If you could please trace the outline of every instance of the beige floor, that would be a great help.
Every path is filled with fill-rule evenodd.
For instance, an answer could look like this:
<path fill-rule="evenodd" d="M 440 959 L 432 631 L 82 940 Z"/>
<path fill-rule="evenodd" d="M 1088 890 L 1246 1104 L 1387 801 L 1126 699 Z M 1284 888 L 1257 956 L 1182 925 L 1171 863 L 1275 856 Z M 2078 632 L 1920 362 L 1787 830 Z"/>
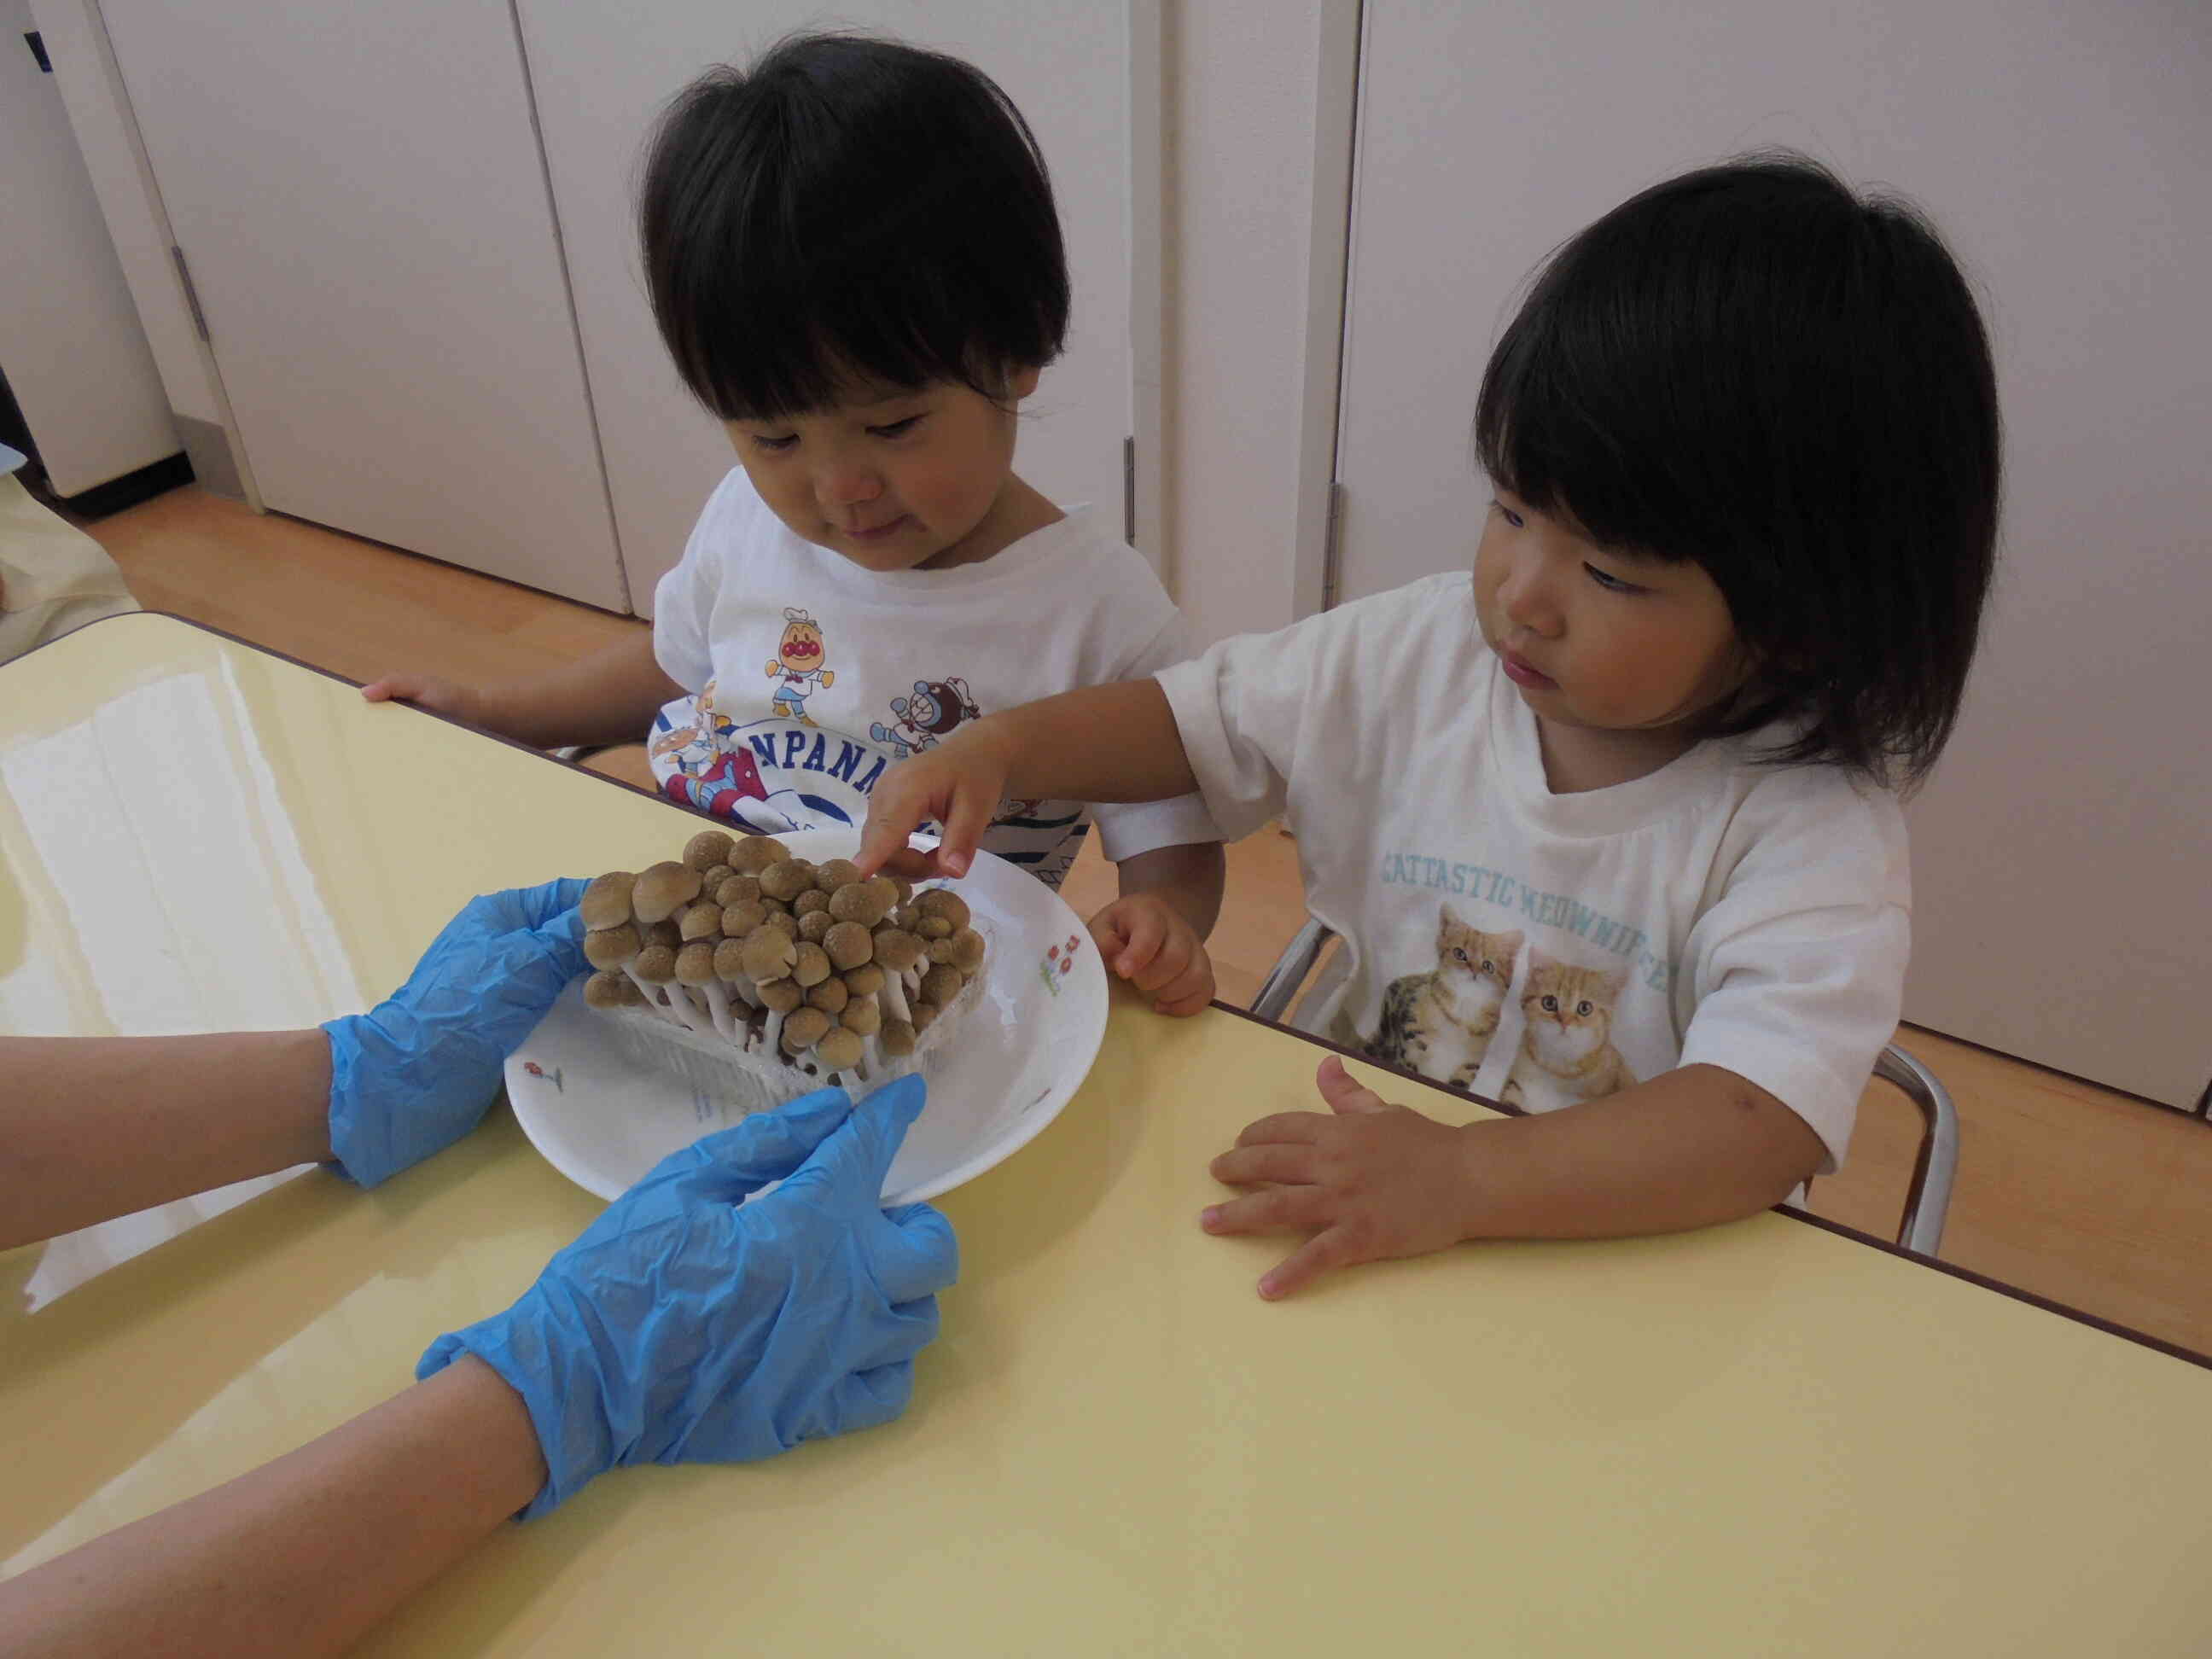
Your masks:
<path fill-rule="evenodd" d="M 1906 1030 L 1900 1039 L 1945 1079 L 1961 1109 L 1963 1157 L 1942 1255 L 1959 1265 L 2199 1352 L 2212 1352 L 2212 1129 L 2203 1122 L 1923 1031 Z M 89 527 L 116 556 L 143 605 L 198 620 L 357 680 L 403 666 L 468 679 L 519 674 L 616 640 L 644 625 L 274 515 L 262 517 L 188 488 Z M 1223 999 L 1243 1004 L 1304 916 L 1293 842 L 1269 829 L 1231 848 L 1230 897 L 1213 942 Z M 1916 1142 L 1917 1118 L 1902 1097 L 1880 1084 L 1870 1090 L 1850 1167 L 1814 1191 L 1818 1212 L 1881 1234 L 1891 1232 Z M 1080 911 L 1111 896 L 1112 874 L 1092 853 L 1072 876 L 1068 896 Z M 630 749 L 594 763 L 614 775 L 641 778 L 641 750 Z"/>

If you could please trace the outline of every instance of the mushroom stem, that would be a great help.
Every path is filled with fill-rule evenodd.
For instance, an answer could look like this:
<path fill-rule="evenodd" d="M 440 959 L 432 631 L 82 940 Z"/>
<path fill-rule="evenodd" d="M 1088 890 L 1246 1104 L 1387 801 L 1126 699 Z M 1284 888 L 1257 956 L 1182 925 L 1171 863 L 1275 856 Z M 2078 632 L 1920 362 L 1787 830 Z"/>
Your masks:
<path fill-rule="evenodd" d="M 678 1021 L 696 1033 L 705 1035 L 713 1029 L 710 1018 L 691 994 L 689 988 L 672 983 L 669 988 L 671 1008 Z"/>
<path fill-rule="evenodd" d="M 711 1012 L 715 1030 L 724 1040 L 735 1042 L 738 1039 L 738 1033 L 733 1024 L 729 997 L 722 983 L 715 980 L 708 980 L 700 988 L 703 989 Z"/>
<path fill-rule="evenodd" d="M 879 1001 L 891 1018 L 911 1022 L 911 1014 L 902 987 L 902 975 L 885 974 L 878 995 Z"/>
<path fill-rule="evenodd" d="M 782 1012 L 771 1009 L 769 1012 L 759 1050 L 773 1058 L 780 1054 L 780 1042 L 785 1017 Z"/>
<path fill-rule="evenodd" d="M 642 979 L 635 971 L 631 964 L 625 962 L 621 969 L 639 988 L 644 997 L 644 1006 L 657 1017 L 673 1021 L 675 1017 L 665 1006 L 666 1000 L 664 988 Z"/>

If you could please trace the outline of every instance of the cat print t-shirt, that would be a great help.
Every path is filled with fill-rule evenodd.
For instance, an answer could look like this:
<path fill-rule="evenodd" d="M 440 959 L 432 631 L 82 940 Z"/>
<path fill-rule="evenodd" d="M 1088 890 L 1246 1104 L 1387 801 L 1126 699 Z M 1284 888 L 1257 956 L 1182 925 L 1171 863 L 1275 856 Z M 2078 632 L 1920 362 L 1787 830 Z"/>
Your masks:
<path fill-rule="evenodd" d="M 1555 796 L 1547 786 L 1534 717 L 1480 637 L 1468 574 L 1437 576 L 1331 611 L 1271 635 L 1234 638 L 1159 676 L 1212 817 L 1232 839 L 1279 814 L 1295 831 L 1310 911 L 1346 940 L 1295 1015 L 1300 1027 L 1444 1084 L 1540 1111 L 1607 1095 L 1684 1064 L 1714 1063 L 1751 1080 L 1793 1108 L 1824 1140 L 1832 1170 L 1844 1154 L 1860 1093 L 1898 1021 L 1910 935 L 1905 833 L 1895 798 L 1828 766 L 1778 768 L 1753 763 L 1774 733 L 1705 742 L 1650 775 L 1605 789 Z"/>
<path fill-rule="evenodd" d="M 760 833 L 860 825 L 875 784 L 892 763 L 933 745 L 968 720 L 1061 691 L 1146 675 L 1187 655 L 1182 621 L 1148 564 L 1079 507 L 983 562 L 939 571 L 871 572 L 792 533 L 761 500 L 741 466 L 732 470 L 704 507 L 681 562 L 656 588 L 653 647 L 661 668 L 690 693 L 662 709 L 647 739 L 652 768 L 665 793 Z M 1058 886 L 1095 817 L 1106 858 L 1117 862 L 1152 848 L 1220 839 L 1197 795 L 1163 803 L 1089 807 L 1073 801 L 1006 800 L 981 845 Z"/>

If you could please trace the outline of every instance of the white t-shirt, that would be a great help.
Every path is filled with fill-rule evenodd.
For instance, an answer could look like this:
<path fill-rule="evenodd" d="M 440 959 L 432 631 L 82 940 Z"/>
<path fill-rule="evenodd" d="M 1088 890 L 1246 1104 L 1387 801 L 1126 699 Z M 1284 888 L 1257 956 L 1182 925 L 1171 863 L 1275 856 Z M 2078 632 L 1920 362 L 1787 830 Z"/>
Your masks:
<path fill-rule="evenodd" d="M 1310 909 L 1346 942 L 1297 1013 L 1299 1025 L 1421 1074 L 1539 1111 L 1603 1095 L 1684 1064 L 1714 1063 L 1747 1079 L 1793 1108 L 1823 1139 L 1832 1170 L 1844 1154 L 1860 1095 L 1898 1020 L 1910 937 L 1906 836 L 1895 799 L 1832 766 L 1780 768 L 1753 762 L 1761 736 L 1705 741 L 1650 775 L 1605 789 L 1555 796 L 1547 786 L 1534 717 L 1480 636 L 1468 574 L 1451 573 L 1336 609 L 1272 635 L 1234 638 L 1159 677 L 1213 819 L 1233 838 L 1279 813 L 1296 831 Z"/>
<path fill-rule="evenodd" d="M 707 503 L 680 562 L 656 589 L 654 649 L 662 670 L 694 693 L 663 708 L 648 742 L 652 767 L 666 793 L 761 832 L 860 824 L 875 783 L 890 763 L 933 744 L 965 721 L 1068 690 L 1147 675 L 1188 655 L 1182 619 L 1148 564 L 1079 508 L 981 562 L 941 570 L 873 573 L 793 534 L 761 500 L 742 468 L 733 468 Z M 1056 887 L 1079 849 L 1087 809 L 1073 801 L 1007 800 L 980 844 Z M 1156 848 L 1219 840 L 1198 796 L 1162 803 L 1093 807 L 1106 857 L 1117 862 Z"/>

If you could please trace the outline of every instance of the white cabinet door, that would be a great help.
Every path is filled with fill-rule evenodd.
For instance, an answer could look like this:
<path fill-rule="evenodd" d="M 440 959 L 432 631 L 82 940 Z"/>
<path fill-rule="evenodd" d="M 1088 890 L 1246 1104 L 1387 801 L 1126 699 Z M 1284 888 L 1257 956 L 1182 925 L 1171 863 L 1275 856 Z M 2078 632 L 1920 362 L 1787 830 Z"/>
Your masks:
<path fill-rule="evenodd" d="M 377 5 L 301 6 L 278 0 L 103 0 L 102 9 L 169 219 L 188 259 L 226 390 L 263 497 L 271 507 L 576 599 L 620 610 L 625 598 L 514 19 L 501 0 L 381 0 Z"/>
<path fill-rule="evenodd" d="M 2084 7 L 2057 0 L 1713 0 L 1638 8 L 1571 0 L 1458 8 L 1368 0 L 1339 468 L 1346 490 L 1340 592 L 1352 598 L 1469 562 L 1488 492 L 1470 463 L 1471 412 L 1483 365 L 1531 267 L 1552 247 L 1640 186 L 1759 143 L 1789 143 L 1832 161 L 1854 181 L 1891 183 L 1928 208 L 1982 286 L 1995 338 L 2008 435 L 2004 568 L 1964 721 L 1913 819 L 1917 940 L 1907 1016 L 1936 1029 L 2176 1105 L 2193 1105 L 2212 1070 L 2212 1030 L 2201 1010 L 2212 970 L 2212 777 L 2203 733 L 2212 693 L 2212 472 L 2203 463 L 2212 395 L 2203 300 L 2212 283 L 2212 40 L 2201 6 Z"/>
<path fill-rule="evenodd" d="M 633 601 L 648 614 L 654 582 L 678 561 L 699 507 L 734 460 L 722 428 L 690 398 L 670 366 L 648 310 L 636 244 L 633 192 L 647 129 L 670 98 L 700 71 L 718 62 L 742 62 L 787 32 L 823 21 L 811 9 L 788 4 L 734 9 L 711 0 L 681 0 L 625 10 L 553 0 L 520 0 L 520 10 Z M 1127 6 L 1065 0 L 872 0 L 838 10 L 836 21 L 951 52 L 977 64 L 1000 83 L 1036 131 L 1050 171 L 1069 257 L 1074 301 L 1068 348 L 1024 410 L 1016 463 L 1024 477 L 1059 503 L 1093 503 L 1118 527 L 1121 519 L 1123 439 L 1131 430 Z"/>
<path fill-rule="evenodd" d="M 164 392 L 65 110 L 57 76 L 42 70 L 23 40 L 35 27 L 27 0 L 0 0 L 0 225 L 7 225 L 6 289 L 0 296 L 0 361 L 56 493 L 71 496 L 173 454 L 181 447 Z"/>

